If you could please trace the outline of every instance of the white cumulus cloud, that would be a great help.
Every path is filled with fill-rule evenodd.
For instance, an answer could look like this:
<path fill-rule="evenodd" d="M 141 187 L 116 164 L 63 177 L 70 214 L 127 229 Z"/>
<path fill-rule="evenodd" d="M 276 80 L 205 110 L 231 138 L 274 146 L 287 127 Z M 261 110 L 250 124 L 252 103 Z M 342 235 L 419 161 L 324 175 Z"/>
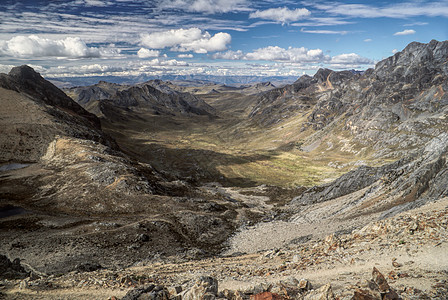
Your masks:
<path fill-rule="evenodd" d="M 215 53 L 212 57 L 216 59 L 239 60 L 251 60 L 274 61 L 282 62 L 305 63 L 315 63 L 327 61 L 330 59 L 329 56 L 325 55 L 321 49 L 308 49 L 303 47 L 297 48 L 290 47 L 286 49 L 276 46 L 269 46 L 264 48 L 260 48 L 248 53 L 244 53 L 240 50 L 236 51 L 229 51 L 221 53 Z"/>
<path fill-rule="evenodd" d="M 31 35 L 29 36 L 16 36 L 7 41 L 1 42 L 0 45 L 0 55 L 31 58 L 34 57 L 57 57 L 80 58 L 111 56 L 119 54 L 119 50 L 112 48 L 102 48 L 88 47 L 85 42 L 78 37 L 68 37 L 64 39 L 55 40 L 43 38 L 36 35 Z"/>
<path fill-rule="evenodd" d="M 246 54 L 245 58 L 249 60 L 256 60 L 279 61 L 284 61 L 302 63 L 319 62 L 327 60 L 328 58 L 321 49 L 308 49 L 303 47 L 297 48 L 290 47 L 287 49 L 276 46 L 267 46 L 269 47 L 261 48 L 257 49 L 252 52 Z"/>
<path fill-rule="evenodd" d="M 150 50 L 145 48 L 141 48 L 137 53 L 138 57 L 141 58 L 157 57 L 160 56 L 160 51 L 156 50 Z"/>
<path fill-rule="evenodd" d="M 410 30 L 405 30 L 398 32 L 394 33 L 394 36 L 411 35 L 416 33 L 416 31 L 415 30 L 409 29 Z"/>
<path fill-rule="evenodd" d="M 179 58 L 193 58 L 194 57 L 193 54 L 180 54 L 176 56 Z"/>
<path fill-rule="evenodd" d="M 141 35 L 141 44 L 152 49 L 162 49 L 170 46 L 172 51 L 176 51 L 183 52 L 192 51 L 196 53 L 206 53 L 226 50 L 228 45 L 231 41 L 231 37 L 229 33 L 219 32 L 212 36 L 207 31 L 203 31 L 198 28 L 182 29 L 175 29 L 167 31 L 150 33 Z"/>
<path fill-rule="evenodd" d="M 343 64 L 350 65 L 357 64 L 362 65 L 367 64 L 371 64 L 375 63 L 371 59 L 363 57 L 355 53 L 349 53 L 347 54 L 343 54 L 332 57 L 330 62 L 334 64 Z"/>
<path fill-rule="evenodd" d="M 292 10 L 286 7 L 281 7 L 277 8 L 272 8 L 265 10 L 261 10 L 263 11 L 258 10 L 254 12 L 249 15 L 250 18 L 258 18 L 263 19 L 270 20 L 283 23 L 287 23 L 299 20 L 310 15 L 311 14 L 309 10 L 305 8 L 298 8 Z"/>

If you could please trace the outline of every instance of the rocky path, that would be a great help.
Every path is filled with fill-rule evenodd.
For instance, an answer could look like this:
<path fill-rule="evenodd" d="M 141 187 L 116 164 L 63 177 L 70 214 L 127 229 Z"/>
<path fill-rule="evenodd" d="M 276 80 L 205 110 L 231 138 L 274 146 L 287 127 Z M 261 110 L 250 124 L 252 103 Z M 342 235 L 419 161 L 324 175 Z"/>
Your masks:
<path fill-rule="evenodd" d="M 315 239 L 299 244 L 291 244 L 285 248 L 241 255 L 217 257 L 196 261 L 183 261 L 175 257 L 169 261 L 149 263 L 122 270 L 100 270 L 82 273 L 74 272 L 57 277 L 41 277 L 34 275 L 23 280 L 3 280 L 0 284 L 0 291 L 5 299 L 118 299 L 137 287 L 152 284 L 165 287 L 168 296 L 191 290 L 198 278 L 202 276 L 210 276 L 217 280 L 218 289 L 217 296 L 234 299 L 259 299 L 257 295 L 268 291 L 269 295 L 286 299 L 294 294 L 297 299 L 308 299 L 318 291 L 333 299 L 349 299 L 361 293 L 368 293 L 372 298 L 354 298 L 358 299 L 373 299 L 382 293 L 376 280 L 379 275 L 371 270 L 375 268 L 381 272 L 390 287 L 388 291 L 395 291 L 402 299 L 446 299 L 448 293 L 448 197 L 434 203 L 430 203 L 418 209 L 401 214 L 389 219 L 374 222 L 349 234 L 329 235 L 322 239 Z"/>

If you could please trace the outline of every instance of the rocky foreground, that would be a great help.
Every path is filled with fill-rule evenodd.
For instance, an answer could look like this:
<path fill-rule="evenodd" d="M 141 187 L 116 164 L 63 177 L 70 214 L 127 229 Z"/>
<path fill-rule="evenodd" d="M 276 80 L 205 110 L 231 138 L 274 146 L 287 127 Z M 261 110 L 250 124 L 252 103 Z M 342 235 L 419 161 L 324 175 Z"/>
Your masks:
<path fill-rule="evenodd" d="M 120 269 L 103 269 L 87 264 L 82 269 L 58 276 L 26 271 L 18 260 L 2 264 L 0 287 L 1 298 L 9 299 L 236 299 L 446 299 L 448 292 L 448 197 L 387 219 L 375 222 L 346 234 L 330 235 L 324 238 L 290 245 L 284 248 L 249 254 L 240 254 L 190 261 L 174 256 L 168 259 L 149 263 L 141 262 L 130 268 Z"/>

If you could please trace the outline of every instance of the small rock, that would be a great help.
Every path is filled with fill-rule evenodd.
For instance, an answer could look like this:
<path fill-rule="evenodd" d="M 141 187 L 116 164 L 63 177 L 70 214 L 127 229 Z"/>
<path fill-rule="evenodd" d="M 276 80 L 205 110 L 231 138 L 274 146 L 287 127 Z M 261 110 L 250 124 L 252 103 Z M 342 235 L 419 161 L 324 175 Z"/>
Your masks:
<path fill-rule="evenodd" d="M 28 275 L 28 274 L 20 263 L 20 259 L 16 258 L 12 262 L 4 255 L 0 255 L 0 279 L 24 279 L 29 276 Z"/>
<path fill-rule="evenodd" d="M 176 295 L 182 292 L 182 287 L 180 286 L 174 286 L 176 287 L 172 287 L 168 288 L 168 293 L 169 291 L 170 295 Z"/>
<path fill-rule="evenodd" d="M 198 280 L 193 287 L 184 293 L 182 299 L 185 300 L 213 300 L 217 297 L 218 289 L 218 283 L 215 278 L 206 276 L 202 276 Z"/>
<path fill-rule="evenodd" d="M 279 295 L 271 292 L 264 292 L 254 295 L 252 295 L 250 296 L 250 300 L 280 300 L 283 298 Z"/>
<path fill-rule="evenodd" d="M 372 276 L 373 281 L 378 287 L 378 291 L 379 289 L 380 293 L 388 293 L 390 290 L 390 288 L 385 278 L 376 267 L 373 267 Z"/>
<path fill-rule="evenodd" d="M 306 279 L 301 279 L 299 282 L 298 287 L 302 292 L 305 291 L 311 290 L 312 288 L 312 286 L 310 282 Z"/>
<path fill-rule="evenodd" d="M 148 242 L 150 239 L 150 237 L 146 234 L 138 234 L 136 240 L 136 242 Z"/>
<path fill-rule="evenodd" d="M 334 294 L 332 290 L 332 288 L 330 284 L 326 284 L 318 289 L 310 292 L 304 298 L 304 300 L 332 300 L 336 299 Z"/>
<path fill-rule="evenodd" d="M 293 263 L 297 263 L 301 261 L 301 257 L 298 255 L 294 255 L 292 259 Z"/>
<path fill-rule="evenodd" d="M 352 298 L 352 300 L 380 300 L 382 299 L 380 294 L 376 294 L 369 290 L 361 289 L 356 289 Z"/>
<path fill-rule="evenodd" d="M 27 288 L 28 288 L 28 282 L 26 279 L 21 281 L 20 280 L 19 289 L 23 290 Z"/>
<path fill-rule="evenodd" d="M 402 266 L 403 265 L 397 262 L 398 261 L 393 261 L 392 264 L 395 268 L 398 268 Z"/>

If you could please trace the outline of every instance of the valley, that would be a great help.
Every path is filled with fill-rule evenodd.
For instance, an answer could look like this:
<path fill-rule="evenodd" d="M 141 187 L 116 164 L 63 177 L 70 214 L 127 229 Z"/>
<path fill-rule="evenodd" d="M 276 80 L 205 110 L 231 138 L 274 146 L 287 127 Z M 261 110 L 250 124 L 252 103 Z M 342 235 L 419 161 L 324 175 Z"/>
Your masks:
<path fill-rule="evenodd" d="M 29 66 L 14 67 L 10 73 L 0 75 L 0 102 L 3 108 L 0 117 L 0 248 L 1 268 L 0 296 L 9 299 L 114 299 L 256 299 L 385 299 L 443 299 L 448 292 L 447 270 L 448 124 L 448 42 L 433 41 L 427 44 L 413 43 L 365 72 L 318 70 L 314 76 L 303 75 L 293 83 L 276 87 L 268 82 L 232 88 L 221 84 L 200 84 L 154 80 L 132 85 L 101 82 L 91 86 L 67 88 L 61 91 Z M 387 277 L 382 281 L 376 271 L 369 282 L 373 266 Z M 386 278 L 392 287 L 385 289 L 382 283 Z"/>

